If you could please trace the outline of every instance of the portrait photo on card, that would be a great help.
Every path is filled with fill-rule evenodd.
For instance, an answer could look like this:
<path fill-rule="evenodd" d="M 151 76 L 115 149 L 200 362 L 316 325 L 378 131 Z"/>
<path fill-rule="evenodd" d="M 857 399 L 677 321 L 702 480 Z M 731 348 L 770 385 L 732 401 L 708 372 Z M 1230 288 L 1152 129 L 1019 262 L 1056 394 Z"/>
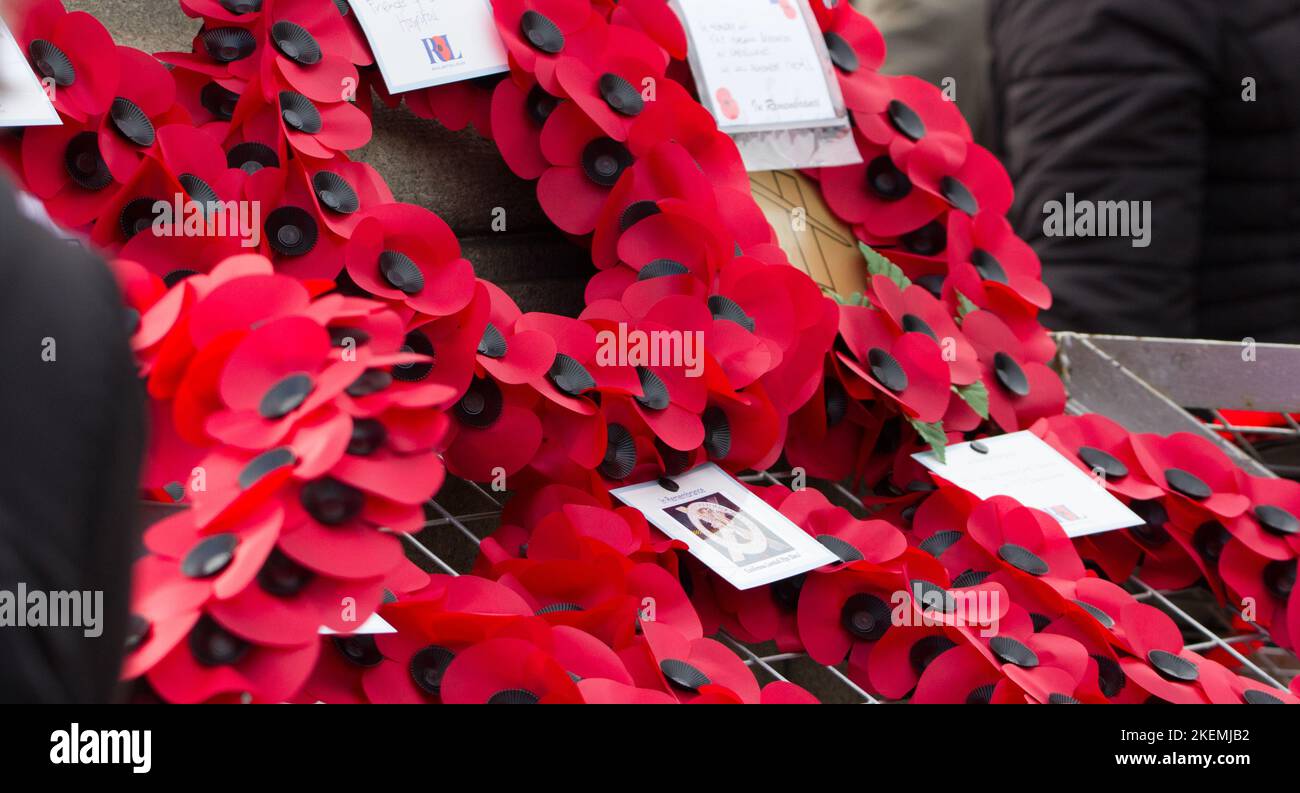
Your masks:
<path fill-rule="evenodd" d="M 725 555 L 735 564 L 743 566 L 780 556 L 791 551 L 791 546 L 782 541 L 777 535 L 765 529 L 756 519 L 741 510 L 721 493 L 712 493 L 673 507 L 668 513 L 687 529 Z"/>
<path fill-rule="evenodd" d="M 676 489 L 665 488 L 663 482 L 649 482 L 617 489 L 611 493 L 626 504 L 639 510 L 657 528 L 671 538 L 683 542 L 694 556 L 737 589 L 747 589 L 791 577 L 839 561 L 837 557 L 807 533 L 715 464 L 709 463 L 672 478 L 671 483 Z"/>

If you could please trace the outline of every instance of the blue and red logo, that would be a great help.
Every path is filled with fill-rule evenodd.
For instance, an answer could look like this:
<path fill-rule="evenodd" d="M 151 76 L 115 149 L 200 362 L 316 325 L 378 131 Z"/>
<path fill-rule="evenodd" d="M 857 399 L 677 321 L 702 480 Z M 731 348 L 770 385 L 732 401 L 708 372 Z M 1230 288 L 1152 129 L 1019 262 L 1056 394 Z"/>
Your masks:
<path fill-rule="evenodd" d="M 422 42 L 432 65 L 454 62 L 463 59 L 463 52 L 457 53 L 453 48 L 448 35 L 424 38 Z"/>

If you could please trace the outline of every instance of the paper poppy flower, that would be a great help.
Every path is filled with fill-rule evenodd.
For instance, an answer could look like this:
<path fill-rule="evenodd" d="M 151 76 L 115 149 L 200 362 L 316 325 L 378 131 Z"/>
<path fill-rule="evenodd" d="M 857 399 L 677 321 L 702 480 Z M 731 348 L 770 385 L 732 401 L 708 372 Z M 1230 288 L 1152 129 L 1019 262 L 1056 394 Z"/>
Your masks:
<path fill-rule="evenodd" d="M 503 527 L 503 541 L 493 540 L 489 548 L 495 559 L 486 561 L 495 562 L 511 558 L 524 558 L 523 547 L 527 546 L 526 558 L 538 560 L 594 558 L 611 550 L 627 558 L 649 551 L 651 546 L 649 529 L 642 516 L 630 509 L 610 510 L 596 505 L 566 504 L 557 511 L 548 514 L 533 525 L 516 532 L 513 527 Z M 510 551 L 513 546 L 518 552 Z"/>
<path fill-rule="evenodd" d="M 488 323 L 476 350 L 479 366 L 488 374 L 500 382 L 517 385 L 538 379 L 549 370 L 557 352 L 554 340 L 542 331 L 517 330 L 516 326 L 522 313 L 512 299 L 500 288 L 486 281 L 479 281 L 490 297 L 490 313 Z"/>
<path fill-rule="evenodd" d="M 625 579 L 626 573 L 621 560 L 611 555 L 602 554 L 588 559 L 560 559 L 534 560 L 526 558 L 502 563 L 499 582 L 520 594 L 536 615 L 554 624 L 574 626 L 595 636 L 615 647 L 629 639 L 636 629 L 639 603 L 629 595 Z"/>
<path fill-rule="evenodd" d="M 1250 475 L 1239 469 L 1237 475 L 1240 493 L 1250 499 L 1250 507 L 1237 518 L 1225 524 L 1235 537 L 1256 553 L 1268 559 L 1283 561 L 1295 558 L 1300 552 L 1300 493 L 1300 486 L 1291 480 Z"/>
<path fill-rule="evenodd" d="M 260 168 L 250 175 L 245 184 L 244 199 L 261 208 L 259 235 L 260 251 L 272 260 L 278 270 L 294 277 L 306 280 L 316 279 L 333 281 L 343 269 L 348 240 L 331 230 L 324 216 L 327 211 L 318 204 L 314 188 L 309 182 L 301 159 L 295 159 L 282 171 L 277 168 Z M 231 149 L 235 158 L 258 156 L 246 144 L 244 149 Z M 252 167 L 246 160 L 244 166 Z"/>
<path fill-rule="evenodd" d="M 492 4 L 497 26 L 513 63 L 525 72 L 533 75 L 546 90 L 557 95 L 563 93 L 557 75 L 558 62 L 563 58 L 590 59 L 601 50 L 608 34 L 608 25 L 601 16 L 595 13 L 587 0 L 505 0 Z"/>
<path fill-rule="evenodd" d="M 635 157 L 626 145 L 609 137 L 571 101 L 557 106 L 545 121 L 540 138 L 541 150 L 549 165 L 538 182 L 538 198 L 548 217 L 563 231 L 577 235 L 589 234 L 595 227 L 601 210 L 611 190 L 635 161 Z"/>
<path fill-rule="evenodd" d="M 874 146 L 886 149 L 892 160 L 907 173 L 917 173 L 923 167 L 949 171 L 959 168 L 966 159 L 971 132 L 955 103 L 945 99 L 939 88 L 919 78 L 908 76 L 886 77 L 889 91 L 887 101 L 878 109 L 853 111 L 855 126 L 865 140 Z"/>
<path fill-rule="evenodd" d="M 482 78 L 446 84 L 404 94 L 405 104 L 416 117 L 435 120 L 444 127 L 453 131 L 460 131 L 472 125 L 481 138 L 493 139 L 492 108 L 496 84 L 510 81 L 506 75 L 490 75 Z"/>
<path fill-rule="evenodd" d="M 278 445 L 310 418 L 327 424 L 339 417 L 339 401 L 344 394 L 362 400 L 384 390 L 376 387 L 378 378 L 391 383 L 391 377 L 366 377 L 370 372 L 386 373 L 389 367 L 422 365 L 427 359 L 417 354 L 393 353 L 386 355 L 369 343 L 356 348 L 335 346 L 330 332 L 315 320 L 301 315 L 270 320 L 256 327 L 233 348 L 221 372 L 218 388 L 225 410 L 214 413 L 206 422 L 206 430 L 214 437 L 239 448 L 262 450 Z M 376 413 L 379 407 L 372 398 L 363 415 Z M 451 392 L 445 389 L 426 404 L 448 398 Z M 345 422 L 338 422 L 338 443 L 342 443 Z"/>
<path fill-rule="evenodd" d="M 629 0 L 615 4 L 609 16 L 611 24 L 616 26 L 621 25 L 637 29 L 649 36 L 675 60 L 685 60 L 687 51 L 687 37 L 680 20 L 665 0 Z"/>
<path fill-rule="evenodd" d="M 1300 599 L 1295 594 L 1297 558 L 1282 560 L 1270 559 L 1254 552 L 1242 542 L 1234 538 L 1225 545 L 1218 560 L 1217 571 L 1236 602 L 1253 604 L 1253 622 L 1270 629 L 1273 640 L 1282 647 L 1293 647 L 1300 628 L 1300 618 L 1292 613 L 1300 604 Z"/>
<path fill-rule="evenodd" d="M 228 167 L 227 158 L 216 141 L 202 131 L 180 123 L 158 128 L 156 158 L 145 158 L 135 177 L 103 207 L 93 238 L 108 242 L 120 236 L 126 241 L 120 252 L 122 256 L 139 262 L 166 278 L 173 273 L 208 272 L 221 260 L 249 251 L 254 235 L 260 235 L 256 213 L 241 199 L 247 173 Z"/>
<path fill-rule="evenodd" d="M 1300 704 L 1300 700 L 1290 692 L 1234 673 L 1222 665 L 1210 659 L 1202 659 L 1198 667 L 1202 687 L 1212 704 Z"/>
<path fill-rule="evenodd" d="M 967 523 L 968 535 L 1008 567 L 1030 576 L 1062 578 L 1069 580 L 1077 580 L 1085 575 L 1084 567 L 1068 537 L 1058 523 L 1046 513 L 1022 506 L 1012 499 L 998 496 L 985 501 L 973 510 Z"/>
<path fill-rule="evenodd" d="M 862 164 L 822 169 L 819 176 L 823 196 L 831 210 L 846 223 L 863 225 L 871 234 L 886 237 L 895 237 L 920 229 L 940 217 L 947 207 L 943 199 L 937 193 L 920 188 L 906 166 L 896 163 L 885 148 L 871 143 L 855 130 L 855 138 L 864 160 Z"/>
<path fill-rule="evenodd" d="M 373 613 L 384 598 L 383 578 L 352 581 L 321 576 L 278 552 L 273 552 L 259 572 L 256 585 L 247 587 L 235 596 L 209 605 L 208 612 L 234 633 L 268 646 L 296 646 L 313 641 L 322 626 L 345 632 L 355 628 Z M 356 604 L 351 608 L 344 608 L 345 603 Z"/>
<path fill-rule="evenodd" d="M 1092 662 L 1085 646 L 1071 637 L 1054 633 L 1036 632 L 1032 617 L 1027 610 L 1014 605 L 998 622 L 996 631 L 991 633 L 974 628 L 964 627 L 959 629 L 985 658 L 999 668 L 1002 674 L 1016 685 L 1026 700 L 1043 704 L 1080 702 L 1095 686 L 1095 679 L 1089 674 Z"/>
<path fill-rule="evenodd" d="M 1146 475 L 1156 484 L 1163 487 L 1171 500 L 1170 507 L 1180 506 L 1191 512 L 1226 519 L 1238 517 L 1250 506 L 1250 499 L 1240 493 L 1236 467 L 1212 442 L 1190 433 L 1176 433 L 1167 437 L 1139 432 L 1131 437 L 1132 448 Z"/>
<path fill-rule="evenodd" d="M 988 311 L 974 311 L 962 318 L 962 332 L 975 348 L 979 356 L 983 381 L 989 396 L 989 416 L 1002 430 L 1010 432 L 1028 426 L 1039 418 L 1058 414 L 1063 410 L 1066 397 L 1064 388 L 1058 376 L 1044 364 L 1030 358 L 1024 346 L 1002 321 Z"/>
<path fill-rule="evenodd" d="M 122 187 L 122 183 L 115 178 L 100 147 L 97 119 L 91 118 L 89 124 L 70 121 L 62 125 L 31 128 L 22 137 L 22 171 L 26 188 L 43 201 L 51 218 L 69 228 L 83 227 L 101 214 Z M 128 179 L 135 174 L 133 170 L 123 174 Z"/>
<path fill-rule="evenodd" d="M 311 0 L 280 0 L 269 7 L 269 12 L 263 14 L 261 24 L 268 44 L 260 47 L 261 84 L 265 92 L 285 90 L 298 92 L 314 102 L 338 102 L 347 86 L 356 86 L 359 78 L 350 49 L 351 32 L 346 21 L 337 8 Z M 240 61 L 231 65 L 232 72 L 240 75 L 246 62 Z"/>
<path fill-rule="evenodd" d="M 696 206 L 668 200 L 655 203 L 653 211 L 645 204 L 640 211 L 649 214 L 645 217 L 635 217 L 636 210 L 618 223 L 627 227 L 618 238 L 615 250 L 617 258 L 629 271 L 620 279 L 608 298 L 639 305 L 642 314 L 660 298 L 676 294 L 699 295 L 715 283 L 724 263 L 736 254 L 716 225 L 710 225 L 708 214 L 698 215 Z M 588 291 L 588 303 L 597 303 L 596 284 L 594 280 Z M 696 283 L 675 278 L 681 275 L 689 275 Z M 607 271 L 602 274 L 613 283 L 616 279 Z"/>
<path fill-rule="evenodd" d="M 1044 362 L 1050 361 L 1056 355 L 1056 345 L 1046 328 L 1041 324 L 1039 309 L 1006 290 L 987 289 L 983 278 L 974 267 L 961 264 L 951 267 L 942 262 L 938 265 L 946 269 L 946 276 L 920 277 L 918 282 L 944 300 L 956 316 L 969 311 L 972 304 L 997 316 L 1020 341 L 1028 358 Z"/>
<path fill-rule="evenodd" d="M 465 394 L 450 411 L 454 428 L 445 456 L 448 467 L 453 473 L 472 481 L 487 482 L 502 473 L 507 476 L 518 472 L 534 458 L 542 442 L 542 423 L 536 414 L 537 396 L 529 387 L 503 385 L 488 377 L 474 378 Z"/>
<path fill-rule="evenodd" d="M 535 82 L 523 86 L 514 80 L 504 80 L 498 83 L 492 94 L 491 107 L 491 127 L 495 130 L 494 137 L 498 149 L 509 168 L 520 178 L 532 180 L 541 177 L 550 166 L 541 148 L 542 127 L 554 112 L 565 100 L 548 92 Z"/>
<path fill-rule="evenodd" d="M 944 305 L 924 288 L 914 284 L 902 288 L 887 276 L 874 274 L 869 280 L 871 302 L 883 313 L 896 333 L 919 332 L 939 342 L 945 351 L 944 359 L 948 362 L 951 383 L 956 386 L 970 385 L 980 378 L 977 352 L 962 333 Z"/>
<path fill-rule="evenodd" d="M 609 268 L 621 261 L 639 271 L 644 264 L 657 258 L 672 258 L 668 252 L 638 261 L 636 255 L 626 260 L 619 249 L 634 242 L 623 242 L 632 228 L 662 213 L 692 220 L 711 232 L 710 236 L 719 237 L 719 230 L 729 226 L 721 216 L 716 224 L 709 219 L 720 214 L 718 209 L 719 197 L 709 179 L 700 169 L 693 166 L 690 154 L 684 147 L 674 144 L 660 144 L 629 170 L 631 176 L 616 185 L 600 214 L 592 242 L 592 257 L 598 268 Z M 679 240 L 668 234 L 666 229 L 659 229 L 653 234 L 643 231 L 631 238 L 639 243 L 658 248 L 699 239 L 693 232 L 683 232 Z"/>
<path fill-rule="evenodd" d="M 632 122 L 646 112 L 657 99 L 658 85 L 664 76 L 666 58 L 662 50 L 648 37 L 636 30 L 621 26 L 610 27 L 602 49 L 585 58 L 561 54 L 556 62 L 555 76 L 563 92 L 609 137 L 617 141 L 626 141 Z M 647 102 L 644 93 L 648 90 L 656 91 L 651 102 Z"/>
<path fill-rule="evenodd" d="M 811 6 L 824 37 L 827 50 L 835 67 L 844 99 L 849 108 L 869 110 L 878 103 L 880 94 L 884 93 L 885 78 L 875 72 L 885 60 L 886 47 L 883 36 L 867 17 L 854 9 L 847 3 L 828 4 L 814 2 Z"/>
<path fill-rule="evenodd" d="M 745 219 L 746 229 L 753 221 L 753 204 L 748 176 L 735 143 L 728 135 L 718 130 L 715 119 L 677 82 L 666 79 L 659 82 L 654 100 L 629 128 L 627 143 L 640 160 L 659 148 L 673 145 L 683 147 L 696 167 L 708 177 L 715 195 L 719 211 L 727 221 L 728 228 L 744 248 L 761 241 L 766 242 L 774 240 L 769 230 L 757 238 L 743 232 L 738 217 L 747 212 L 751 215 Z"/>
<path fill-rule="evenodd" d="M 1014 696 L 1015 684 L 1008 679 L 975 648 L 967 644 L 948 648 L 930 660 L 918 678 L 909 701 L 916 704 L 988 704 L 996 701 L 1004 702 Z M 936 636 L 932 646 L 921 646 L 924 651 L 932 651 L 950 641 L 946 637 Z M 918 658 L 927 655 L 918 650 Z"/>
<path fill-rule="evenodd" d="M 855 563 L 833 573 L 809 576 L 804 582 L 798 597 L 798 625 L 800 637 L 810 656 L 819 663 L 839 664 L 860 644 L 867 645 L 861 652 L 869 652 L 869 646 L 883 638 L 893 627 L 892 615 L 895 605 L 895 594 L 906 591 L 907 581 L 901 571 L 868 563 Z"/>
<path fill-rule="evenodd" d="M 785 443 L 785 451 L 791 464 L 803 468 L 811 476 L 836 481 L 847 478 L 856 470 L 861 458 L 872 446 L 872 441 L 880 430 L 879 421 L 858 400 L 851 398 L 835 367 L 831 367 L 813 397 L 790 417 Z"/>
<path fill-rule="evenodd" d="M 663 691 L 685 704 L 725 692 L 737 701 L 756 705 L 760 699 L 759 686 L 752 673 L 736 654 L 718 642 L 707 638 L 690 639 L 667 625 L 646 622 L 642 627 L 643 633 L 638 642 L 620 651 L 620 655 L 638 685 Z"/>
<path fill-rule="evenodd" d="M 632 123 L 625 143 L 610 137 L 573 102 L 561 103 L 547 118 L 541 134 L 541 150 L 549 165 L 538 184 L 538 196 L 549 217 L 565 232 L 582 235 L 591 232 L 599 222 L 604 204 L 629 168 L 669 140 L 684 149 L 671 168 L 703 169 L 714 183 L 720 209 L 740 201 L 739 196 L 748 196 L 748 183 L 733 142 L 719 132 L 713 119 L 688 97 L 682 86 L 664 79 L 659 85 L 657 98 Z M 764 241 L 771 240 L 771 230 L 764 227 Z"/>
<path fill-rule="evenodd" d="M 312 294 L 300 281 L 275 273 L 269 260 L 251 253 L 220 258 L 206 273 L 183 269 L 172 270 L 161 277 L 174 294 L 169 300 L 180 300 L 184 314 L 172 318 L 170 301 L 159 301 L 168 307 L 158 319 L 165 320 L 173 330 L 166 335 L 150 378 L 150 394 L 156 398 L 172 397 L 187 389 L 207 407 L 184 419 L 179 414 L 176 419 L 177 427 L 196 426 L 195 437 L 207 438 L 202 424 L 217 405 L 216 378 L 232 348 L 255 323 L 308 309 Z M 206 249 L 195 246 L 193 259 L 184 262 L 207 268 L 199 252 L 215 248 L 210 242 Z M 176 265 L 164 258 L 148 269 L 156 272 Z M 124 248 L 124 256 L 133 253 L 139 234 Z M 135 253 L 154 253 L 141 247 Z"/>
<path fill-rule="evenodd" d="M 1130 444 L 1128 431 L 1110 419 L 1097 414 L 1086 414 L 1079 416 L 1055 416 L 1044 419 L 1033 430 L 1070 460 L 1099 479 L 1106 488 L 1118 496 L 1141 500 L 1158 498 L 1164 494 L 1165 490 L 1148 479 Z"/>
<path fill-rule="evenodd" d="M 154 150 L 158 128 L 171 123 L 189 123 L 188 116 L 176 105 L 176 89 L 174 80 L 163 65 L 146 53 L 126 47 L 118 47 L 111 59 L 115 59 L 130 79 L 120 79 L 108 112 L 99 119 L 97 138 L 99 155 L 116 182 L 127 182 L 139 167 L 141 159 Z M 68 173 L 76 182 L 81 174 L 80 183 L 87 181 L 86 171 L 69 163 Z"/>
<path fill-rule="evenodd" d="M 187 16 L 201 18 L 209 22 L 252 24 L 260 18 L 263 4 L 262 0 L 181 0 L 181 7 Z"/>
<path fill-rule="evenodd" d="M 166 166 L 154 159 L 144 161 L 127 182 L 104 203 L 90 231 L 91 241 L 107 250 L 121 250 L 124 245 L 138 235 L 154 236 L 159 232 L 184 232 L 184 223 L 187 207 L 192 209 L 198 221 L 204 220 L 201 207 L 193 204 L 184 187 Z M 191 223 L 191 229 L 217 234 L 216 224 Z M 238 216 L 235 212 L 235 229 L 225 229 L 239 237 Z M 178 203 L 181 208 L 181 218 L 176 218 Z"/>
<path fill-rule="evenodd" d="M 949 213 L 948 246 L 947 255 L 950 268 L 970 266 L 975 270 L 983 289 L 1005 292 L 1037 309 L 1048 309 L 1051 305 L 1051 294 L 1042 280 L 1041 265 L 1034 250 L 1016 235 L 1005 217 L 984 209 L 973 216 L 960 212 Z"/>
<path fill-rule="evenodd" d="M 681 451 L 692 451 L 705 442 L 704 411 L 707 401 L 708 387 L 704 380 L 686 366 L 662 362 L 634 367 L 620 367 L 636 379 L 629 389 L 620 394 L 611 388 L 602 394 L 605 416 L 629 426 L 643 424 L 660 440 L 670 448 Z M 647 321 L 638 327 L 649 333 L 666 331 L 667 327 Z"/>
<path fill-rule="evenodd" d="M 384 703 L 429 703 L 442 701 L 445 674 L 452 661 L 468 648 L 498 634 L 506 627 L 532 615 L 526 603 L 509 589 L 493 581 L 473 576 L 434 576 L 425 588 L 384 607 L 383 615 L 398 628 L 398 633 L 343 640 L 339 646 L 349 666 L 360 671 L 364 691 L 370 701 Z"/>
<path fill-rule="evenodd" d="M 840 332 L 849 352 L 837 354 L 839 363 L 853 378 L 845 384 L 850 395 L 859 399 L 868 399 L 878 395 L 899 406 L 908 416 L 927 423 L 939 421 L 947 410 L 951 394 L 950 370 L 938 341 L 920 330 L 906 330 L 893 326 L 886 313 L 870 308 L 844 305 L 840 307 Z"/>
<path fill-rule="evenodd" d="M 234 130 L 248 126 L 253 132 L 247 136 L 254 140 L 265 137 L 271 130 L 280 139 L 285 139 L 294 152 L 304 157 L 331 160 L 338 152 L 358 149 L 371 139 L 371 122 L 363 111 L 339 95 L 334 101 L 314 100 L 300 92 L 285 89 L 264 100 L 261 96 L 262 86 L 256 80 L 245 89 L 241 99 L 234 109 L 231 123 Z"/>
<path fill-rule="evenodd" d="M 146 678 L 153 689 L 168 702 L 189 704 L 207 701 L 273 703 L 283 702 L 298 691 L 311 673 L 319 651 L 319 644 L 315 639 L 300 646 L 282 647 L 257 644 L 244 639 L 207 614 L 194 622 L 182 639 L 148 671 Z"/>
<path fill-rule="evenodd" d="M 876 643 L 869 645 L 859 645 L 865 648 L 857 653 L 857 658 L 850 656 L 849 677 L 878 696 L 893 700 L 903 699 L 913 694 L 922 678 L 933 665 L 946 655 L 969 645 L 958 630 L 945 625 L 923 624 L 902 630 L 889 630 Z"/>
<path fill-rule="evenodd" d="M 283 511 L 276 504 L 269 504 L 251 513 L 247 519 L 226 526 L 226 531 L 200 533 L 193 511 L 182 511 L 152 526 L 145 535 L 145 545 L 151 554 L 137 561 L 134 573 L 137 582 L 132 604 L 133 612 L 153 621 L 184 611 L 195 611 L 211 601 L 236 595 L 252 583 L 274 547 L 283 523 Z"/>
<path fill-rule="evenodd" d="M 443 675 L 440 688 L 443 701 L 449 704 L 578 704 L 583 700 L 573 680 L 557 660 L 534 645 L 522 639 L 500 638 L 486 641 L 468 648 L 453 659 Z"/>
<path fill-rule="evenodd" d="M 1195 653 L 1184 648 L 1182 637 L 1177 627 L 1169 617 L 1155 608 L 1142 603 L 1134 602 L 1124 608 L 1119 621 L 1123 629 L 1131 656 L 1121 657 L 1120 664 L 1128 682 L 1139 692 L 1146 692 L 1148 701 L 1181 704 L 1204 704 L 1207 700 L 1198 682 L 1200 675 L 1199 666 L 1203 659 Z"/>
<path fill-rule="evenodd" d="M 327 475 L 289 488 L 283 500 L 292 511 L 277 547 L 296 564 L 323 576 L 353 580 L 381 577 L 394 569 L 404 557 L 400 541 L 392 532 L 417 532 L 424 522 L 422 510 L 418 506 L 402 504 Z"/>
<path fill-rule="evenodd" d="M 426 208 L 405 204 L 384 204 L 373 209 L 355 228 L 346 251 L 346 269 L 353 282 L 372 295 L 435 317 L 451 315 L 468 305 L 474 294 L 475 284 L 472 267 L 462 256 L 459 242 L 447 224 Z"/>
<path fill-rule="evenodd" d="M 367 163 L 349 161 L 342 156 L 328 162 L 305 165 L 299 170 L 291 170 L 291 174 L 300 174 L 306 184 L 310 185 L 309 192 L 327 227 L 341 237 L 350 238 L 357 225 L 367 216 L 371 209 L 394 201 L 391 191 L 380 174 Z"/>
<path fill-rule="evenodd" d="M 117 49 L 110 34 L 96 18 L 85 12 L 66 12 L 60 0 L 41 0 L 27 5 L 16 38 L 38 78 L 55 89 L 48 92 L 56 110 L 73 121 L 80 122 L 107 112 L 115 97 L 123 67 L 115 55 Z"/>
<path fill-rule="evenodd" d="M 241 524 L 219 533 L 199 534 L 189 512 L 181 512 L 150 529 L 145 540 L 152 555 L 137 562 L 127 656 L 122 673 L 125 680 L 144 675 L 164 699 L 174 702 L 199 702 L 221 697 L 252 697 L 254 701 L 280 702 L 292 695 L 305 680 L 315 660 L 316 638 L 300 645 L 284 642 L 264 644 L 213 617 L 210 610 L 220 602 L 239 595 L 253 585 L 273 549 L 284 514 L 272 504 Z"/>

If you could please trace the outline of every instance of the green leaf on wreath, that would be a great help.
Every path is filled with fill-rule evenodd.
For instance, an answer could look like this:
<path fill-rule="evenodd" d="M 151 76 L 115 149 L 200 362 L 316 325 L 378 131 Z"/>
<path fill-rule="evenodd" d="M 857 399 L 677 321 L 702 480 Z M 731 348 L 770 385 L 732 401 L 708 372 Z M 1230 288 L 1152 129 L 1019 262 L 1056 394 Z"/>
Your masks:
<path fill-rule="evenodd" d="M 983 419 L 987 419 L 989 415 L 989 392 L 982 381 L 977 380 L 973 383 L 965 386 L 953 386 L 954 392 Z"/>
<path fill-rule="evenodd" d="M 864 243 L 858 243 L 867 264 L 868 275 L 882 275 L 887 277 L 901 289 L 905 289 L 913 284 L 900 267 L 872 248 Z"/>
<path fill-rule="evenodd" d="M 910 424 L 915 428 L 922 440 L 928 444 L 938 460 L 942 463 L 946 462 L 946 450 L 947 438 L 941 421 L 930 423 L 921 422 L 914 419 L 909 419 Z"/>
<path fill-rule="evenodd" d="M 972 301 L 959 291 L 954 290 L 957 299 L 958 307 L 958 314 L 957 318 L 959 323 L 968 314 L 979 309 Z"/>

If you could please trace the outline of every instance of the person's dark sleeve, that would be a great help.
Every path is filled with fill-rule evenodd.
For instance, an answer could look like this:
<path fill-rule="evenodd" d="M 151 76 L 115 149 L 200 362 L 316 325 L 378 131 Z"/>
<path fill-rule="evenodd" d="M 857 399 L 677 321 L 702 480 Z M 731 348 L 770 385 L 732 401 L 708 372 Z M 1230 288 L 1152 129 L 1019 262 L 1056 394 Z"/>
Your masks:
<path fill-rule="evenodd" d="M 1213 0 L 995 0 L 989 19 L 994 97 L 1002 155 L 1018 191 L 1011 218 L 1015 228 L 1038 251 L 1056 303 L 1046 319 L 1052 327 L 1090 331 L 1177 336 L 1194 334 L 1195 273 L 1201 247 L 1207 138 L 1206 107 L 1212 89 L 1217 33 Z M 1047 237 L 1044 232 L 1044 205 L 1073 192 L 1078 200 L 1151 202 L 1150 247 L 1134 247 L 1130 237 Z"/>
<path fill-rule="evenodd" d="M 142 399 L 128 342 L 128 321 L 115 283 L 106 265 L 77 246 L 59 240 L 19 215 L 7 186 L 0 183 L 0 433 L 0 590 L 87 591 L 104 593 L 99 637 L 87 638 L 83 628 L 0 627 L 0 702 L 92 702 L 109 700 L 114 694 L 121 657 L 129 598 L 130 565 L 139 543 L 133 515 L 144 434 Z"/>

